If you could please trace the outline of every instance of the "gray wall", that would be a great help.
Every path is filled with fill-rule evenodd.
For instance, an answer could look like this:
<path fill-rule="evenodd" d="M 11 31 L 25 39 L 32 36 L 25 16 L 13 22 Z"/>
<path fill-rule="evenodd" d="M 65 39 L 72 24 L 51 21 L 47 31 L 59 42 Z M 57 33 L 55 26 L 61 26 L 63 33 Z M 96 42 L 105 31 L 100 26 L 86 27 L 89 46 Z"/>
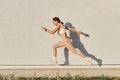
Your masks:
<path fill-rule="evenodd" d="M 120 4 L 119 6 L 120 0 L 0 0 L 0 65 L 45 65 L 49 64 L 49 63 L 52 58 L 52 45 L 59 41 L 61 39 L 57 34 L 51 35 L 40 30 L 40 26 L 44 25 L 45 26 L 50 29 L 54 29 L 54 25 L 52 23 L 52 19 L 55 15 L 56 16 L 60 17 L 63 22 L 68 25 L 70 25 L 81 31 L 88 33 L 91 37 L 87 38 L 83 36 L 78 36 L 76 33 L 67 31 L 67 33 L 73 40 L 73 44 L 76 48 L 78 50 L 84 51 L 83 52 L 88 55 L 90 55 L 96 60 L 92 63 L 96 64 L 100 63 L 101 60 L 103 64 L 120 64 L 120 32 Z M 73 53 L 69 52 L 64 47 L 58 49 L 58 62 L 62 64 L 66 60 L 66 62 L 70 62 L 71 65 L 77 64 L 78 65 L 82 64 L 86 64 L 86 61 L 80 57 L 73 54 Z M 66 55 L 66 59 L 65 58 Z"/>

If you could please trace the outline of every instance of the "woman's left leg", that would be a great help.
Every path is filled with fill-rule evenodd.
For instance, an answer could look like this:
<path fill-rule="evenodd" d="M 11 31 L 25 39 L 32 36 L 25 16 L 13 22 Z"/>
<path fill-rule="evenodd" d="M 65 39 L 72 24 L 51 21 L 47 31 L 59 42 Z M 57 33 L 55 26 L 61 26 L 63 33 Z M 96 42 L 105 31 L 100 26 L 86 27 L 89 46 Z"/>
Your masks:
<path fill-rule="evenodd" d="M 67 48 L 73 53 L 85 59 L 86 59 L 90 66 L 92 62 L 92 59 L 91 58 L 86 56 L 85 54 L 80 51 L 77 51 L 73 45 L 72 44 L 70 40 L 71 39 L 66 38 L 68 39 L 65 39 L 64 43 Z"/>
<path fill-rule="evenodd" d="M 77 51 L 70 41 L 71 40 L 66 40 L 65 42 L 65 46 L 73 53 L 83 58 L 86 58 L 86 55 L 80 51 Z"/>

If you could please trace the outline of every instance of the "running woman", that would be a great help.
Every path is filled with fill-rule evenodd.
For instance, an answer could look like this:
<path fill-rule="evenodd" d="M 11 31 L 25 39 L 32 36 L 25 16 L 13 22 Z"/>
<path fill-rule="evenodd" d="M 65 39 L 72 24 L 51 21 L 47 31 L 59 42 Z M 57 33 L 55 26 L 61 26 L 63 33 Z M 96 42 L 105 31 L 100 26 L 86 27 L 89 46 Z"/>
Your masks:
<path fill-rule="evenodd" d="M 92 63 L 92 58 L 88 56 L 87 56 L 83 53 L 80 51 L 76 50 L 74 46 L 72 45 L 71 41 L 68 37 L 66 31 L 66 29 L 70 31 L 73 31 L 80 35 L 84 35 L 84 36 L 88 37 L 89 35 L 82 32 L 76 29 L 72 28 L 68 26 L 65 26 L 63 22 L 57 17 L 54 17 L 53 19 L 53 23 L 56 27 L 52 30 L 45 28 L 47 27 L 42 26 L 41 29 L 44 31 L 49 33 L 50 34 L 55 34 L 53 33 L 58 32 L 58 34 L 61 38 L 61 40 L 52 46 L 53 54 L 53 58 L 51 64 L 54 64 L 52 65 L 57 64 L 57 48 L 63 47 L 67 47 L 68 49 L 69 50 L 76 55 L 77 55 L 85 59 L 88 63 L 88 65 L 91 65 Z"/>

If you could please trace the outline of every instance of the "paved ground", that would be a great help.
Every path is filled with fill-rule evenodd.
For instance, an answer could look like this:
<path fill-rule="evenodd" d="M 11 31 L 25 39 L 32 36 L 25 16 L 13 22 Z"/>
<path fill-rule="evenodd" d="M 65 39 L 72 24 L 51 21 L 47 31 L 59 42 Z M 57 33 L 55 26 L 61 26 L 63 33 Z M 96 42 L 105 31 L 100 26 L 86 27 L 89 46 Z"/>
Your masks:
<path fill-rule="evenodd" d="M 113 77 L 112 76 L 116 77 L 120 77 L 120 67 L 119 65 L 113 66 L 105 65 L 100 67 L 98 66 L 76 66 L 78 65 L 74 66 L 59 66 L 55 65 L 57 66 L 0 66 L 0 74 L 6 76 L 10 76 L 8 75 L 14 74 L 16 76 L 22 76 L 20 75 L 27 76 L 34 76 L 34 74 L 37 76 L 41 76 L 45 75 L 52 76 L 56 76 L 58 74 L 62 76 L 64 76 L 68 73 L 69 73 L 74 76 L 75 75 L 81 74 L 80 75 L 89 77 L 92 76 L 98 76 L 104 74 L 105 76 L 109 76 Z"/>

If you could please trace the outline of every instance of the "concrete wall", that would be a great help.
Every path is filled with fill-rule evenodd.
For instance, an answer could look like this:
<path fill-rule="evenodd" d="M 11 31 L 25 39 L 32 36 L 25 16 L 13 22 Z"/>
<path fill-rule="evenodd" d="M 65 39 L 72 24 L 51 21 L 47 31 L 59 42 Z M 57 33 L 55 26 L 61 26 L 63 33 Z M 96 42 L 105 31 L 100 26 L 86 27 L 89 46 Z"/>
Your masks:
<path fill-rule="evenodd" d="M 54 16 L 58 16 L 66 25 L 66 23 L 72 26 L 81 31 L 88 33 L 91 37 L 87 38 L 83 36 L 79 36 L 75 33 L 67 31 L 67 34 L 71 37 L 73 41 L 73 45 L 75 46 L 77 50 L 82 50 L 85 54 L 89 54 L 96 60 L 92 63 L 96 64 L 100 63 L 101 60 L 103 64 L 120 64 L 120 32 L 120 8 L 119 10 L 120 4 L 119 6 L 120 1 L 118 0 L 0 0 L 0 65 L 48 65 L 52 57 L 52 45 L 61 40 L 60 39 L 60 38 L 57 34 L 51 35 L 40 30 L 40 26 L 44 25 L 45 26 L 50 29 L 54 29 L 54 25 L 52 23 L 52 19 Z M 63 48 L 59 48 L 58 51 L 58 59 L 59 63 L 64 63 L 65 59 L 66 55 L 66 59 L 68 63 L 69 61 L 71 65 L 77 65 L 86 64 L 86 60 L 85 62 L 81 57 L 77 56 Z"/>

